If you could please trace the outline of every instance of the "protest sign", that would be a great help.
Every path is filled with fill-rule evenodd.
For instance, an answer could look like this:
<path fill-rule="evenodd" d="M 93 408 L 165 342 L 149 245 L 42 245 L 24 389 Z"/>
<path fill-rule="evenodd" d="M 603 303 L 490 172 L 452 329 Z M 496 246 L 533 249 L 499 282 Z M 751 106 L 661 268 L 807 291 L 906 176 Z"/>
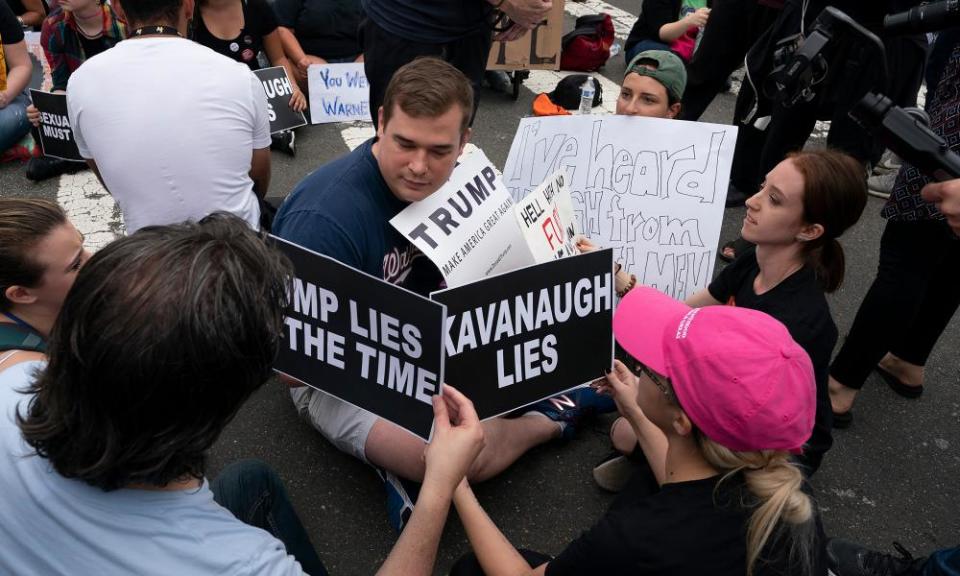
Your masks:
<path fill-rule="evenodd" d="M 289 303 L 282 331 L 282 341 L 274 369 L 391 422 L 426 440 L 431 436 L 433 421 L 432 396 L 440 392 L 444 377 L 444 307 L 418 295 L 351 268 L 334 260 L 273 236 L 278 248 L 293 262 L 295 273 L 289 291 Z"/>
<path fill-rule="evenodd" d="M 566 183 L 565 171 L 561 169 L 555 172 L 549 177 L 535 190 L 517 202 L 515 208 L 516 220 L 522 231 L 528 247 L 537 263 L 578 254 L 575 239 L 579 232 L 573 218 L 573 209 L 570 195 Z"/>
<path fill-rule="evenodd" d="M 362 63 L 342 63 L 338 64 L 311 65 L 308 69 L 308 83 L 310 98 L 311 123 L 315 124 L 354 121 L 368 121 L 371 117 L 369 106 L 369 88 Z"/>
<path fill-rule="evenodd" d="M 31 98 L 34 105 L 41 113 L 41 124 L 39 129 L 41 144 L 45 156 L 68 160 L 83 161 L 75 141 L 67 110 L 66 94 L 60 93 L 52 93 L 31 89 Z"/>
<path fill-rule="evenodd" d="M 446 382 L 456 387 L 471 399 L 481 419 L 493 417 L 561 393 L 598 378 L 611 367 L 613 354 L 612 316 L 613 304 L 612 250 L 608 249 L 548 262 L 482 280 L 465 286 L 434 292 L 431 297 L 447 306 L 446 337 Z"/>
<path fill-rule="evenodd" d="M 510 42 L 496 41 L 492 44 L 487 63 L 487 70 L 528 70 L 537 69 L 558 70 L 560 65 L 561 45 L 564 22 L 564 0 L 554 0 L 551 10 L 543 21 L 519 39 Z"/>
<path fill-rule="evenodd" d="M 558 168 L 566 169 L 577 229 L 601 246 L 615 248 L 614 259 L 637 276 L 638 282 L 658 289 L 680 300 L 707 286 L 712 276 L 737 132 L 733 126 L 639 117 L 593 115 L 521 119 L 502 177 L 515 199 L 521 198 Z"/>
<path fill-rule="evenodd" d="M 259 69 L 254 72 L 263 85 L 267 98 L 270 130 L 272 134 L 306 125 L 306 120 L 303 113 L 294 111 L 289 105 L 293 92 L 293 87 L 285 69 L 281 66 Z"/>
<path fill-rule="evenodd" d="M 391 225 L 407 238 L 439 268 L 449 286 L 459 286 L 492 275 L 535 263 L 512 216 L 514 203 L 492 165 L 482 151 L 478 150 L 460 159 L 461 163 L 455 168 L 448 182 L 435 192 L 421 201 L 413 203 L 389 221 Z"/>

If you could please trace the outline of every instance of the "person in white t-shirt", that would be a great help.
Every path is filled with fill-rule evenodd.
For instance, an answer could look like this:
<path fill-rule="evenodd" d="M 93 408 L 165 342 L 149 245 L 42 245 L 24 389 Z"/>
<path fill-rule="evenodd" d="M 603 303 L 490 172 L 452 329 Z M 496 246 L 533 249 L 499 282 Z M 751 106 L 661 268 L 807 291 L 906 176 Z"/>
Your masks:
<path fill-rule="evenodd" d="M 70 78 L 67 93 L 69 117 L 80 152 L 120 206 L 128 234 L 144 226 L 197 220 L 215 211 L 231 212 L 258 229 L 261 221 L 261 200 L 268 190 L 270 175 L 270 141 L 267 99 L 261 84 L 247 67 L 184 38 L 188 19 L 194 10 L 194 0 L 162 0 L 151 2 L 130 0 L 113 3 L 119 16 L 127 16 L 129 39 L 85 62 Z"/>
<path fill-rule="evenodd" d="M 326 575 L 326 571 L 290 503 L 279 477 L 261 462 L 245 461 L 230 465 L 216 479 L 205 480 L 207 452 L 244 403 L 272 375 L 292 270 L 289 261 L 236 216 L 218 213 L 194 223 L 150 227 L 110 243 L 87 261 L 66 297 L 47 346 L 48 363 L 19 350 L 0 355 L 0 519 L 0 574 L 195 575 Z M 448 385 L 434 400 L 435 428 L 431 444 L 421 453 L 426 469 L 420 503 L 380 571 L 381 575 L 431 575 L 442 529 L 456 488 L 483 447 L 483 429 L 469 400 Z"/>

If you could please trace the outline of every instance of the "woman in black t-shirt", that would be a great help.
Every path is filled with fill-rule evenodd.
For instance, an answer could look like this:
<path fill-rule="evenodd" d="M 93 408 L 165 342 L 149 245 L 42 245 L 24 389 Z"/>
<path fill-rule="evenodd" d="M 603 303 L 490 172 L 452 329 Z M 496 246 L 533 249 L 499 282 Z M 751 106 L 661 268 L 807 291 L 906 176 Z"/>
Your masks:
<path fill-rule="evenodd" d="M 297 112 L 303 112 L 307 105 L 306 98 L 294 80 L 295 70 L 284 53 L 274 13 L 265 0 L 198 0 L 192 24 L 191 39 L 249 67 L 254 71 L 260 68 L 258 56 L 263 49 L 271 65 L 284 67 L 291 83 L 293 93 L 290 100 L 290 107 Z M 290 153 L 294 153 L 292 132 L 288 131 L 274 136 L 274 147 L 284 149 Z"/>
<path fill-rule="evenodd" d="M 638 575 L 707 574 L 718 576 L 826 575 L 823 535 L 814 503 L 804 490 L 803 476 L 789 455 L 800 451 L 812 428 L 815 409 L 815 388 L 812 363 L 782 324 L 765 313 L 743 308 L 718 306 L 694 309 L 649 287 L 637 287 L 622 299 L 614 314 L 613 327 L 618 343 L 635 359 L 633 371 L 619 360 L 598 389 L 613 396 L 621 412 L 642 437 L 652 428 L 666 439 L 659 452 L 647 454 L 650 465 L 663 480 L 651 494 L 634 494 L 631 500 L 607 512 L 595 526 L 568 545 L 556 558 L 541 558 L 531 562 L 532 554 L 521 555 L 510 545 L 482 509 L 465 480 L 458 487 L 453 498 L 476 557 L 460 561 L 451 574 L 530 574 L 564 575 L 569 574 Z"/>
<path fill-rule="evenodd" d="M 770 171 L 760 191 L 749 199 L 741 234 L 758 246 L 741 255 L 721 272 L 709 287 L 689 297 L 685 303 L 694 307 L 723 304 L 750 308 L 767 313 L 783 323 L 812 359 L 817 383 L 817 411 L 815 429 L 798 459 L 809 475 L 818 470 L 824 454 L 832 445 L 832 418 L 827 385 L 829 362 L 839 335 L 824 294 L 835 291 L 843 280 L 845 264 L 843 251 L 837 239 L 858 220 L 866 204 L 866 182 L 863 167 L 851 156 L 832 150 L 813 150 L 792 154 Z M 617 421 L 610 429 L 615 448 L 623 452 L 632 452 L 638 439 L 624 421 Z M 641 448 L 652 439 L 640 439 Z M 607 461 L 599 467 L 614 468 Z M 598 478 L 602 482 L 618 483 Z"/>

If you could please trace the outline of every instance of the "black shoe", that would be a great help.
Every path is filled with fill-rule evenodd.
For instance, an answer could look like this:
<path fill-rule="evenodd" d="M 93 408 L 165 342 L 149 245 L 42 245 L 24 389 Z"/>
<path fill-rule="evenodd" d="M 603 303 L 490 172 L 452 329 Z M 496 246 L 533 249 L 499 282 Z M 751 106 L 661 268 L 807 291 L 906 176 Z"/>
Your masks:
<path fill-rule="evenodd" d="M 86 163 L 70 161 L 44 156 L 32 157 L 28 162 L 26 169 L 26 176 L 29 180 L 37 182 L 68 173 L 74 173 L 87 168 Z"/>
<path fill-rule="evenodd" d="M 837 538 L 829 540 L 827 544 L 827 557 L 829 573 L 838 576 L 908 576 L 919 575 L 926 558 L 915 559 L 903 546 L 896 542 L 892 544 L 900 555 L 899 557 L 889 554 L 870 550 L 852 542 Z"/>
<path fill-rule="evenodd" d="M 271 135 L 271 149 L 281 151 L 286 153 L 293 157 L 296 157 L 295 134 L 292 130 L 288 130 Z"/>
<path fill-rule="evenodd" d="M 894 392 L 903 397 L 911 399 L 919 398 L 923 393 L 924 388 L 923 385 L 915 386 L 911 386 L 903 383 L 895 376 L 878 365 L 875 368 L 875 370 Z"/>

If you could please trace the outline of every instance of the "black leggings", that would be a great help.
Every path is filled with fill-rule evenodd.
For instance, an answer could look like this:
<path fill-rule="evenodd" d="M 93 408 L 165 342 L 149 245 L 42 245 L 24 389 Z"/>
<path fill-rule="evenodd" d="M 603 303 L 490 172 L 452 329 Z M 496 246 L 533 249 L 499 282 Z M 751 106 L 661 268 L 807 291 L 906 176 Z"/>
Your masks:
<path fill-rule="evenodd" d="M 884 355 L 889 352 L 912 364 L 923 366 L 936 343 L 960 304 L 960 241 L 942 221 L 925 220 L 909 222 L 888 221 L 882 237 L 877 275 L 862 302 L 848 336 L 831 367 L 830 373 L 837 381 L 851 388 L 860 389 L 867 377 Z"/>

